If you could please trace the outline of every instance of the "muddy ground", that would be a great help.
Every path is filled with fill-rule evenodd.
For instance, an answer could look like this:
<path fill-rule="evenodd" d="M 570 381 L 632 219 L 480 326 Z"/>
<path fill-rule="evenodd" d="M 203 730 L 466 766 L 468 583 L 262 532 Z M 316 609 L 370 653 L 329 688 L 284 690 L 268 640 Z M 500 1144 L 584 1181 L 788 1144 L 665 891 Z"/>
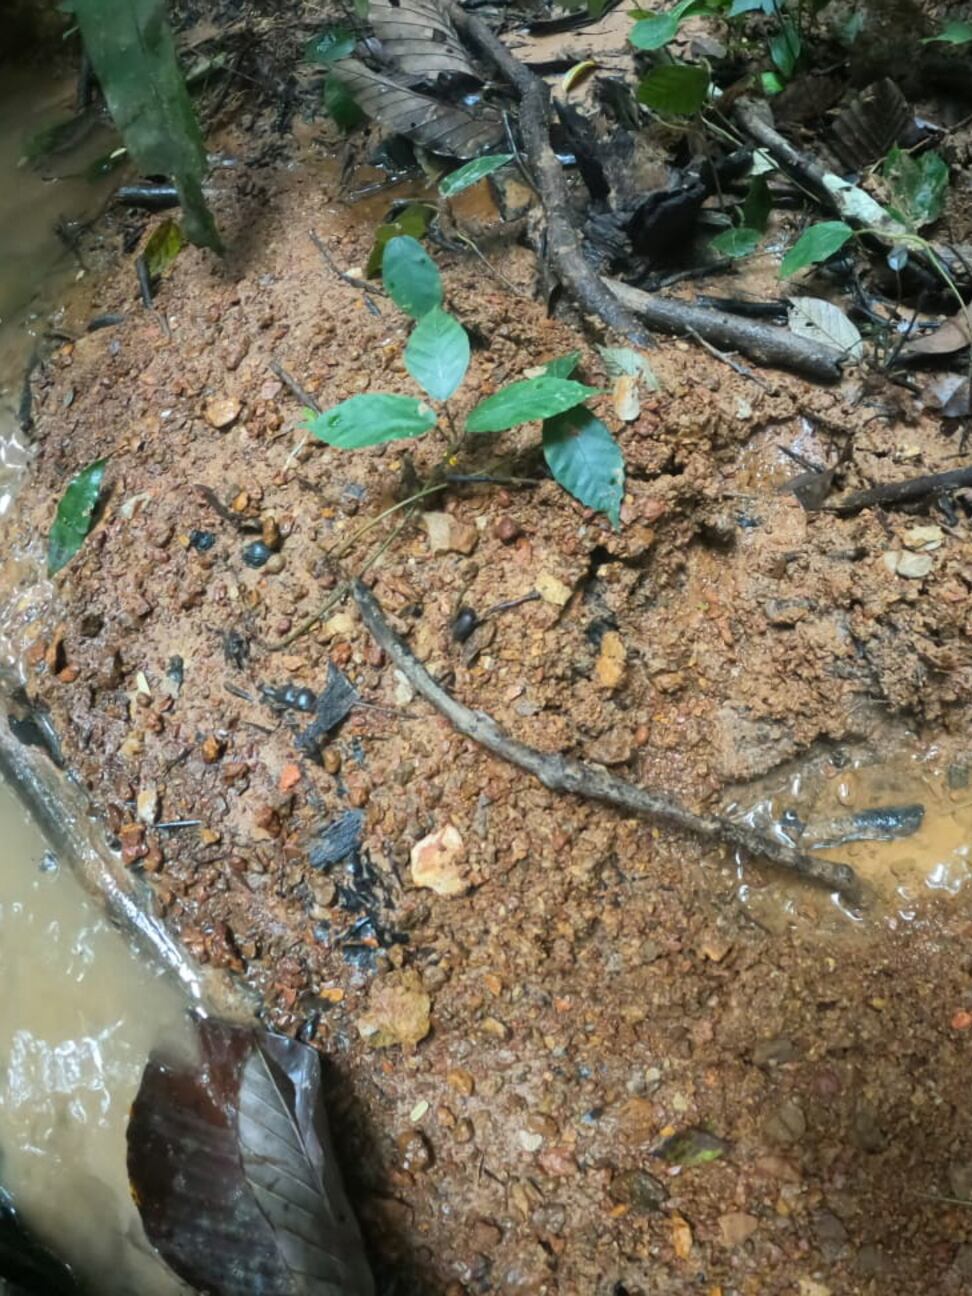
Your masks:
<path fill-rule="evenodd" d="M 225 262 L 187 248 L 159 287 L 156 313 L 142 310 L 130 254 L 94 281 L 58 321 L 72 335 L 35 377 L 36 467 L 6 532 L 7 636 L 24 663 L 31 698 L 49 708 L 67 757 L 103 808 L 106 830 L 196 958 L 235 972 L 262 997 L 268 1023 L 316 1042 L 327 1060 L 334 1126 L 383 1290 L 421 1293 L 897 1293 L 966 1292 L 972 1283 L 972 1153 L 968 1081 L 972 917 L 967 896 L 921 899 L 902 923 L 887 884 L 860 921 L 842 916 L 827 899 L 686 837 L 547 790 L 454 733 L 386 664 L 348 602 L 280 648 L 397 520 L 383 522 L 337 562 L 334 550 L 432 471 L 445 449 L 436 437 L 347 455 L 306 439 L 299 404 L 268 366 L 279 362 L 324 406 L 364 389 L 406 390 L 403 317 L 332 274 L 307 236 L 315 229 L 341 268 L 363 267 L 384 202 L 342 203 L 336 141 L 324 127 L 300 128 L 269 153 L 245 120 L 218 143 L 235 164 L 214 171 L 215 209 L 230 250 Z M 833 777 L 852 753 L 887 759 L 893 743 L 934 742 L 958 771 L 967 755 L 972 541 L 968 522 L 870 510 L 850 518 L 808 513 L 781 486 L 794 472 L 780 445 L 824 461 L 854 432 L 850 488 L 957 466 L 957 433 L 861 373 L 831 391 L 767 370 L 755 382 L 693 345 L 661 339 L 650 359 L 663 386 L 618 433 L 629 467 L 620 534 L 552 484 L 454 486 L 436 500 L 458 550 L 435 551 L 417 514 L 368 576 L 417 653 L 463 699 L 543 750 L 577 754 L 706 809 L 758 796 L 746 783 L 802 757 Z M 478 340 L 458 413 L 523 370 L 579 346 L 587 381 L 604 380 L 590 338 L 540 305 L 532 251 L 481 231 L 482 204 L 472 212 L 482 247 L 517 293 L 465 253 L 439 250 L 449 306 Z M 31 585 L 57 499 L 76 470 L 107 455 L 110 498 L 87 545 L 53 584 Z M 322 688 L 330 660 L 373 706 L 356 708 L 315 763 L 294 742 L 307 716 L 268 705 L 260 686 Z M 453 896 L 415 886 L 408 863 L 414 844 L 451 824 L 461 838 Z M 536 427 L 475 446 L 459 467 L 531 479 L 539 468 Z M 348 808 L 363 812 L 363 863 L 355 875 L 311 865 L 313 839 Z M 475 657 L 451 638 L 458 607 L 481 609 L 560 582 L 566 602 L 534 600 L 495 617 Z M 719 1161 L 675 1168 L 651 1154 L 664 1136 L 704 1128 L 729 1144 Z M 929 576 L 910 580 L 890 570 L 884 555 L 907 550 L 906 528 L 932 520 L 944 528 Z M 242 556 L 271 517 L 283 539 L 277 556 L 257 571 Z M 111 216 L 91 236 L 112 250 L 122 232 Z M 85 335 L 87 318 L 112 312 L 124 321 Z"/>

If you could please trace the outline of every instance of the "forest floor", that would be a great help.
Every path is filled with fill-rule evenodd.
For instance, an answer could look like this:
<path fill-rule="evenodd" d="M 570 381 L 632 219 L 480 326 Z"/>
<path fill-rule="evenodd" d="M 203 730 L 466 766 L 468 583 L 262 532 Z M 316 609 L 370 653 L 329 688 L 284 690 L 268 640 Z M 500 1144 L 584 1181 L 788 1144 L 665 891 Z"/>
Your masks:
<path fill-rule="evenodd" d="M 413 1292 L 798 1294 L 967 1292 L 972 1281 L 972 1130 L 968 1121 L 972 919 L 964 860 L 972 824 L 969 645 L 972 530 L 963 512 L 942 521 L 929 570 L 912 579 L 894 566 L 928 518 L 871 508 L 847 517 L 805 510 L 785 484 L 796 471 L 781 447 L 823 463 L 853 434 L 848 489 L 958 466 L 957 433 L 899 388 L 871 389 L 860 371 L 830 389 L 766 368 L 741 374 L 693 342 L 659 337 L 649 359 L 661 386 L 620 426 L 605 395 L 595 405 L 616 432 L 628 466 L 620 532 L 540 475 L 535 424 L 475 448 L 455 471 L 504 473 L 523 482 L 450 485 L 394 538 L 367 578 L 419 658 L 460 698 L 541 750 L 577 755 L 708 812 L 728 806 L 774 824 L 788 808 L 808 820 L 908 799 L 927 807 L 919 837 L 842 849 L 874 889 L 863 915 L 730 851 L 546 788 L 456 733 L 383 658 L 349 600 L 283 645 L 404 514 L 333 553 L 437 466 L 444 446 L 433 436 L 347 454 L 307 438 L 301 406 L 271 366 L 282 365 L 323 407 L 368 389 L 406 390 L 403 316 L 334 274 L 308 236 L 315 231 L 341 269 L 363 268 L 389 195 L 349 203 L 335 133 L 304 122 L 266 148 L 266 121 L 236 117 L 210 145 L 228 159 L 211 181 L 227 258 L 185 248 L 158 286 L 155 311 L 142 309 L 130 254 L 87 281 L 58 323 L 71 336 L 34 377 L 36 461 L 14 516 L 5 522 L 5 635 L 24 663 L 31 699 L 48 708 L 67 758 L 102 808 L 107 832 L 196 960 L 230 970 L 260 995 L 268 1024 L 316 1043 L 326 1059 L 331 1120 L 383 1290 Z M 470 378 L 455 411 L 552 358 L 578 347 L 584 381 L 604 385 L 603 363 L 585 331 L 549 316 L 537 292 L 537 265 L 478 192 L 456 207 L 503 281 L 469 253 L 433 248 L 451 310 L 475 338 Z M 34 583 L 42 544 L 66 481 L 88 462 L 107 455 L 110 496 L 84 549 L 54 582 Z M 314 761 L 294 741 L 309 717 L 278 702 L 283 688 L 322 690 L 333 662 L 362 699 Z M 314 842 L 348 810 L 361 811 L 361 843 L 349 866 L 314 867 Z M 416 884 L 409 864 L 413 846 L 451 826 L 443 892 Z M 717 1159 L 679 1166 L 655 1155 L 664 1138 L 689 1129 L 717 1137 Z M 694 282 L 691 291 L 762 293 L 776 280 L 774 266 Z M 463 644 L 450 631 L 461 606 L 480 611 L 540 589 L 544 596 L 493 616 Z M 262 535 L 280 550 L 257 570 L 242 555 Z M 123 235 L 117 214 L 96 230 L 106 247 Z M 121 322 L 86 334 L 88 318 L 110 314 Z"/>

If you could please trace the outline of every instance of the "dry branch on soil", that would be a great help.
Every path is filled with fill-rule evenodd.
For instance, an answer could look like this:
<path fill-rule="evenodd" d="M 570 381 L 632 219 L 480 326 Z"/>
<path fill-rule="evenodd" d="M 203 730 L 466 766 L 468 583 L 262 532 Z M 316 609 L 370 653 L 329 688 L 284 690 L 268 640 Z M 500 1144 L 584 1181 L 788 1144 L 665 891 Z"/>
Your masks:
<path fill-rule="evenodd" d="M 558 755 L 545 754 L 507 735 L 488 714 L 470 709 L 437 683 L 389 624 L 375 595 L 358 579 L 351 588 L 365 624 L 375 640 L 415 689 L 451 722 L 457 730 L 505 760 L 533 774 L 546 788 L 604 802 L 631 814 L 658 819 L 703 837 L 763 858 L 855 901 L 860 895 L 857 877 L 849 865 L 815 858 L 780 843 L 748 827 L 717 816 L 703 816 L 686 809 L 674 797 L 635 786 L 598 767 Z"/>

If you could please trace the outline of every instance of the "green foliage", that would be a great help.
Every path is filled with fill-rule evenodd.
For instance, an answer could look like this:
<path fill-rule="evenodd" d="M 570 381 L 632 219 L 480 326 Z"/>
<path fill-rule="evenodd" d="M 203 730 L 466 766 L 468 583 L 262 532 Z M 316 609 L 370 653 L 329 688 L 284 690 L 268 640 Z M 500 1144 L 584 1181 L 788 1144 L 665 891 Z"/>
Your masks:
<path fill-rule="evenodd" d="M 915 157 L 897 147 L 889 152 L 882 165 L 882 175 L 888 186 L 892 201 L 887 207 L 894 217 L 915 232 L 938 219 L 943 210 L 949 182 L 949 173 L 947 165 L 938 153 L 929 151 Z"/>
<path fill-rule="evenodd" d="M 325 79 L 323 94 L 323 105 L 326 112 L 344 133 L 348 133 L 365 119 L 365 115 L 343 83 L 335 76 L 329 76 Z"/>
<path fill-rule="evenodd" d="M 642 80 L 638 89 L 638 98 L 641 103 L 662 113 L 677 115 L 690 115 L 695 113 L 705 104 L 709 83 L 709 73 L 705 67 L 683 64 L 665 64 L 652 69 Z"/>
<path fill-rule="evenodd" d="M 545 375 L 550 377 L 566 379 L 570 377 L 580 360 L 582 354 L 576 350 L 549 361 L 544 368 Z"/>
<path fill-rule="evenodd" d="M 304 50 L 304 56 L 307 61 L 319 64 L 326 65 L 351 55 L 357 43 L 354 33 L 346 27 L 336 24 L 325 27 L 319 35 L 308 42 Z"/>
<path fill-rule="evenodd" d="M 681 19 L 673 12 L 663 14 L 652 15 L 635 23 L 629 35 L 630 42 L 638 49 L 652 51 L 662 48 L 674 39 L 678 32 Z"/>
<path fill-rule="evenodd" d="M 764 175 L 756 175 L 752 180 L 740 209 L 741 220 L 744 227 L 761 232 L 765 232 L 772 206 L 772 202 L 768 184 Z"/>
<path fill-rule="evenodd" d="M 409 235 L 390 239 L 385 246 L 382 261 L 382 278 L 386 289 L 397 306 L 411 316 L 417 319 L 441 304 L 443 296 L 441 278 L 434 263 L 417 240 Z"/>
<path fill-rule="evenodd" d="M 599 393 L 596 389 L 574 381 L 545 375 L 512 383 L 481 402 L 471 411 L 466 424 L 467 431 L 473 433 L 499 432 L 527 422 L 549 418 L 579 405 L 589 397 Z"/>
<path fill-rule="evenodd" d="M 439 307 L 434 307 L 420 319 L 409 340 L 404 355 L 406 367 L 411 376 L 436 400 L 445 401 L 453 395 L 464 379 L 470 360 L 470 348 L 468 336 L 460 323 Z"/>
<path fill-rule="evenodd" d="M 775 72 L 769 71 L 765 71 L 760 74 L 760 84 L 764 94 L 768 97 L 781 93 L 785 86 L 779 75 Z"/>
<path fill-rule="evenodd" d="M 546 461 L 556 481 L 585 506 L 605 513 L 616 529 L 620 529 L 620 511 L 624 488 L 624 464 L 621 452 L 606 426 L 582 404 L 543 421 L 543 448 Z"/>
<path fill-rule="evenodd" d="M 425 233 L 435 211 L 430 205 L 423 203 L 410 203 L 393 220 L 378 226 L 375 232 L 375 238 L 366 267 L 366 274 L 370 279 L 381 271 L 384 250 L 388 242 L 395 237 L 406 235 L 420 239 Z"/>
<path fill-rule="evenodd" d="M 392 440 L 417 437 L 436 425 L 436 414 L 429 406 L 417 398 L 385 393 L 367 393 L 352 397 L 314 418 L 309 424 L 309 429 L 315 437 L 341 449 L 357 449 Z"/>
<path fill-rule="evenodd" d="M 769 45 L 770 56 L 782 79 L 786 81 L 792 77 L 802 51 L 802 44 L 800 35 L 793 23 L 784 18 L 780 25 L 780 29 L 770 38 Z"/>
<path fill-rule="evenodd" d="M 744 226 L 726 230 L 712 239 L 709 244 L 710 249 L 722 256 L 735 259 L 751 255 L 759 245 L 762 235 L 759 230 Z"/>
<path fill-rule="evenodd" d="M 956 20 L 947 23 L 938 34 L 924 39 L 923 43 L 938 42 L 943 42 L 954 45 L 962 45 L 972 42 L 972 22 Z"/>
<path fill-rule="evenodd" d="M 59 503 L 49 537 L 47 570 L 50 577 L 62 569 L 80 549 L 91 527 L 93 514 L 101 492 L 106 460 L 99 459 L 88 466 L 71 481 Z"/>
<path fill-rule="evenodd" d="M 443 197 L 451 198 L 485 178 L 513 160 L 514 155 L 510 153 L 487 155 L 470 161 L 451 173 L 440 182 L 439 191 Z"/>
<path fill-rule="evenodd" d="M 220 239 L 201 190 L 206 168 L 206 152 L 179 66 L 163 0 L 75 0 L 75 11 L 87 52 L 112 116 L 133 159 L 145 175 L 163 174 L 172 176 L 179 192 L 186 234 L 192 243 L 221 250 Z"/>
<path fill-rule="evenodd" d="M 809 266 L 826 260 L 840 249 L 853 235 L 853 229 L 843 221 L 829 221 L 818 223 L 808 228 L 783 258 L 780 269 L 780 278 L 786 278 Z"/>
<path fill-rule="evenodd" d="M 156 280 L 173 261 L 185 244 L 182 229 L 176 221 L 168 219 L 161 222 L 152 233 L 146 243 L 143 253 L 146 269 L 150 278 Z"/>

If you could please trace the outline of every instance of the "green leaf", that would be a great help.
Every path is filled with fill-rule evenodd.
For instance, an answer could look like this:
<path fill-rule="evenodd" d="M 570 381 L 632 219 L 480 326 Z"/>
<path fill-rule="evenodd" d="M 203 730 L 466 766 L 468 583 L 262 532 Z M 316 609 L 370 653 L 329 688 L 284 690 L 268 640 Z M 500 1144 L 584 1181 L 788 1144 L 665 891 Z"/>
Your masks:
<path fill-rule="evenodd" d="M 786 278 L 811 265 L 825 260 L 838 251 L 853 235 L 853 229 L 842 221 L 829 221 L 815 224 L 807 229 L 783 258 L 780 268 L 780 278 Z"/>
<path fill-rule="evenodd" d="M 738 228 L 725 230 L 710 241 L 709 246 L 713 251 L 723 256 L 735 259 L 749 256 L 756 250 L 762 237 L 761 231 L 743 226 Z"/>
<path fill-rule="evenodd" d="M 942 213 L 948 188 L 949 174 L 948 166 L 937 152 L 930 151 L 915 157 L 897 147 L 889 152 L 882 166 L 882 175 L 888 185 L 894 206 L 889 206 L 892 215 L 903 221 L 910 229 L 916 230 L 936 220 Z"/>
<path fill-rule="evenodd" d="M 743 227 L 761 232 L 765 232 L 772 206 L 772 201 L 769 187 L 764 175 L 760 174 L 753 177 L 740 209 Z"/>
<path fill-rule="evenodd" d="M 585 506 L 606 514 L 615 528 L 620 529 L 620 511 L 624 489 L 624 462 L 620 449 L 605 425 L 585 407 L 579 405 L 543 422 L 543 446 L 546 462 L 558 483 Z"/>
<path fill-rule="evenodd" d="M 309 421 L 308 429 L 315 437 L 341 449 L 356 449 L 398 439 L 417 437 L 432 428 L 437 421 L 435 413 L 428 405 L 416 398 L 384 393 L 367 393 L 352 397 Z"/>
<path fill-rule="evenodd" d="M 665 1139 L 654 1151 L 654 1155 L 671 1164 L 687 1167 L 697 1166 L 713 1162 L 721 1158 L 731 1150 L 730 1144 L 725 1140 L 704 1130 L 696 1129 L 688 1129 L 678 1132 Z"/>
<path fill-rule="evenodd" d="M 340 25 L 329 25 L 317 36 L 308 42 L 304 50 L 304 58 L 308 61 L 319 64 L 328 64 L 352 54 L 357 43 L 354 33 L 349 29 Z"/>
<path fill-rule="evenodd" d="M 367 277 L 373 277 L 381 271 L 382 261 L 385 246 L 393 238 L 404 234 L 418 239 L 425 234 L 436 209 L 428 204 L 420 203 L 412 203 L 407 206 L 391 221 L 378 226 L 375 232 L 375 240 L 370 253 L 366 268 Z"/>
<path fill-rule="evenodd" d="M 705 102 L 709 84 L 709 73 L 705 67 L 681 64 L 667 64 L 652 69 L 640 83 L 637 97 L 640 102 L 660 112 L 679 115 L 689 115 L 698 111 Z"/>
<path fill-rule="evenodd" d="M 385 246 L 382 259 L 382 276 L 385 287 L 396 305 L 414 318 L 418 318 L 441 304 L 443 296 L 441 278 L 434 263 L 416 239 L 408 235 L 391 238 Z"/>
<path fill-rule="evenodd" d="M 769 15 L 773 13 L 774 7 L 773 0 L 732 0 L 728 16 L 730 18 L 741 16 L 747 13 L 761 10 L 765 14 Z"/>
<path fill-rule="evenodd" d="M 58 505 L 54 522 L 49 535 L 47 571 L 50 577 L 62 569 L 80 549 L 91 527 L 93 513 L 100 496 L 106 461 L 100 458 L 88 466 L 71 481 Z"/>
<path fill-rule="evenodd" d="M 458 321 L 438 306 L 423 315 L 413 332 L 405 349 L 404 358 L 408 372 L 434 399 L 445 401 L 454 394 L 465 376 L 470 361 L 470 347 L 467 333 Z"/>
<path fill-rule="evenodd" d="M 581 353 L 578 349 L 549 361 L 544 367 L 544 376 L 563 379 L 569 378 L 580 361 Z"/>
<path fill-rule="evenodd" d="M 148 239 L 142 254 L 149 277 L 154 280 L 172 263 L 185 243 L 182 229 L 176 221 L 168 219 L 157 226 Z"/>
<path fill-rule="evenodd" d="M 634 48 L 649 51 L 661 49 L 676 37 L 680 24 L 680 18 L 673 13 L 666 13 L 647 17 L 635 23 L 629 34 L 629 39 Z"/>
<path fill-rule="evenodd" d="M 75 9 L 84 44 L 112 117 L 141 173 L 171 175 L 179 192 L 185 232 L 192 243 L 221 250 L 221 241 L 201 190 L 207 164 L 205 148 L 180 69 L 167 17 L 165 0 L 76 0 Z"/>
<path fill-rule="evenodd" d="M 574 381 L 544 375 L 515 382 L 479 403 L 468 416 L 466 427 L 472 433 L 498 432 L 526 422 L 552 417 L 580 404 L 590 396 L 598 394 L 598 390 Z"/>
<path fill-rule="evenodd" d="M 943 42 L 955 45 L 962 45 L 972 42 L 972 22 L 955 20 L 946 24 L 938 34 L 925 38 L 922 43 Z"/>
<path fill-rule="evenodd" d="M 323 105 L 326 112 L 344 133 L 348 133 L 365 119 L 365 115 L 343 83 L 337 77 L 328 76 L 325 81 L 323 93 Z"/>
<path fill-rule="evenodd" d="M 451 173 L 440 182 L 439 191 L 443 197 L 450 198 L 470 187 L 513 160 L 514 155 L 510 153 L 487 155 L 470 161 Z"/>
<path fill-rule="evenodd" d="M 771 71 L 765 71 L 760 74 L 760 83 L 764 94 L 768 97 L 781 93 L 784 88 L 784 83 L 776 73 Z"/>
<path fill-rule="evenodd" d="M 772 60 L 784 81 L 789 80 L 792 76 L 801 55 L 801 40 L 797 28 L 787 20 L 783 20 L 779 31 L 772 36 L 769 42 L 769 49 Z"/>
<path fill-rule="evenodd" d="M 842 20 L 835 23 L 834 32 L 839 43 L 848 48 L 854 44 L 864 29 L 866 21 L 864 14 L 859 11 L 855 11 Z"/>

